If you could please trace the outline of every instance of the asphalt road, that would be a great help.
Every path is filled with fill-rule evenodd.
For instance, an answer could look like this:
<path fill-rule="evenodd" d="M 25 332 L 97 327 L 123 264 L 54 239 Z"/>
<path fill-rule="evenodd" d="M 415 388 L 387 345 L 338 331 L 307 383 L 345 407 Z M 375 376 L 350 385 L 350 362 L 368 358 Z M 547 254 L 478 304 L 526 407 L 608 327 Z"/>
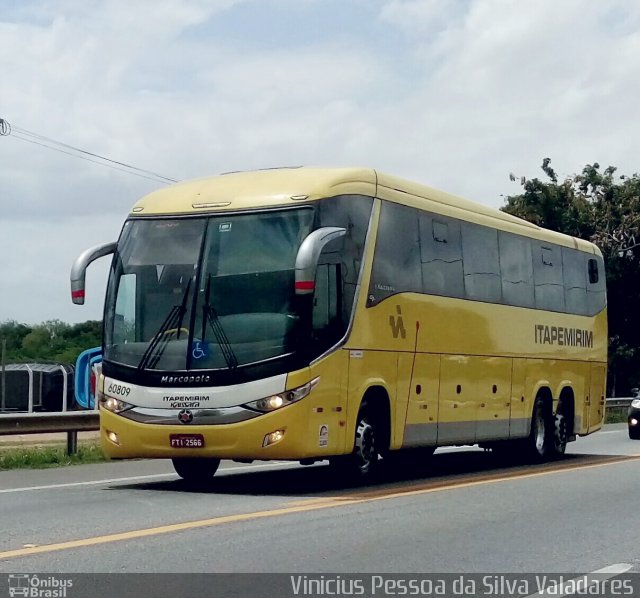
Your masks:
<path fill-rule="evenodd" d="M 336 483 L 326 465 L 303 467 L 296 464 L 262 463 L 247 465 L 224 463 L 210 486 L 193 491 L 176 477 L 169 461 L 120 462 L 55 469 L 0 472 L 0 572 L 334 572 L 587 572 L 623 562 L 640 572 L 640 544 L 633 526 L 640 500 L 640 441 L 629 441 L 625 425 L 614 425 L 571 444 L 564 460 L 538 466 L 510 465 L 478 449 L 441 449 L 425 466 L 406 471 L 388 467 L 377 484 L 351 488 Z"/>

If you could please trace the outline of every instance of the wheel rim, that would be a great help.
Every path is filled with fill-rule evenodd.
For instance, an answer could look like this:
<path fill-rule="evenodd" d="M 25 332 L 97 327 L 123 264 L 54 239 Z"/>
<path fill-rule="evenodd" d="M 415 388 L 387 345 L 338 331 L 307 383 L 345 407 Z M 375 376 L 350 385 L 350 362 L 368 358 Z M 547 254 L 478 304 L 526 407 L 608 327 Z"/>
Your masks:
<path fill-rule="evenodd" d="M 535 445 L 536 449 L 539 454 L 543 454 L 546 440 L 546 430 L 544 417 L 543 410 L 541 406 L 536 409 L 535 426 Z"/>
<path fill-rule="evenodd" d="M 358 423 L 356 430 L 356 434 L 354 452 L 357 458 L 358 469 L 363 474 L 368 473 L 377 459 L 377 452 L 375 442 L 375 435 L 373 426 L 367 420 L 363 418 Z"/>

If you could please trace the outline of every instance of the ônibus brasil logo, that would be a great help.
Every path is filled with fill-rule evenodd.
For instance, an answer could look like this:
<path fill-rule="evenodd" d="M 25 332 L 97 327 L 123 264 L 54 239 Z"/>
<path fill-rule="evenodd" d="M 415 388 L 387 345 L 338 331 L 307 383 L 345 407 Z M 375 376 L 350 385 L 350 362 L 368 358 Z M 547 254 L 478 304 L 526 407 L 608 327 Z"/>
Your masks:
<path fill-rule="evenodd" d="M 68 598 L 67 590 L 72 587 L 73 583 L 71 579 L 64 579 L 51 575 L 19 574 L 9 574 L 8 579 L 10 598 Z"/>

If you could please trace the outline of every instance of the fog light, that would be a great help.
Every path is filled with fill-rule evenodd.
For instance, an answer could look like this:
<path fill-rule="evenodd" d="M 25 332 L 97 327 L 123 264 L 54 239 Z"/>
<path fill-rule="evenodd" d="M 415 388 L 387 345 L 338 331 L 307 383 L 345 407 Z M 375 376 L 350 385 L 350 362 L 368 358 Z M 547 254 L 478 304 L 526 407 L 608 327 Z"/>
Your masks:
<path fill-rule="evenodd" d="M 116 433 L 111 431 L 107 431 L 107 436 L 108 440 L 117 445 L 119 445 L 119 441 L 118 437 Z"/>
<path fill-rule="evenodd" d="M 277 430 L 269 434 L 264 437 L 263 446 L 264 447 L 271 445 L 280 441 L 284 437 L 285 431 L 283 430 Z"/>
<path fill-rule="evenodd" d="M 638 424 L 638 420 L 635 418 L 631 418 L 630 420 L 630 424 L 634 426 Z"/>

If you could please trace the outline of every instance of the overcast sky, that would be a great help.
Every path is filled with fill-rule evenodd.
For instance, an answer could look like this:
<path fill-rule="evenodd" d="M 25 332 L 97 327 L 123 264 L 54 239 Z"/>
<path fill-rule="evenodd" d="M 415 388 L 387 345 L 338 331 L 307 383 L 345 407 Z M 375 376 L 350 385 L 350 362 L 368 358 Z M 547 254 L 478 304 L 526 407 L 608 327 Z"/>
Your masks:
<path fill-rule="evenodd" d="M 229 171 L 285 165 L 368 166 L 444 189 L 495 207 L 521 188 L 508 175 L 539 176 L 542 159 L 548 156 L 561 177 L 579 171 L 587 162 L 618 166 L 621 173 L 637 173 L 640 150 L 640 3 L 623 0 L 203 0 L 46 0 L 0 0 L 0 116 L 12 125 L 176 179 L 186 179 Z M 64 155 L 10 136 L 0 137 L 0 321 L 11 319 L 32 324 L 55 318 L 71 322 L 101 318 L 108 264 L 93 264 L 88 275 L 88 300 L 84 308 L 71 305 L 68 279 L 71 262 L 86 247 L 115 239 L 133 202 L 162 184 Z"/>

